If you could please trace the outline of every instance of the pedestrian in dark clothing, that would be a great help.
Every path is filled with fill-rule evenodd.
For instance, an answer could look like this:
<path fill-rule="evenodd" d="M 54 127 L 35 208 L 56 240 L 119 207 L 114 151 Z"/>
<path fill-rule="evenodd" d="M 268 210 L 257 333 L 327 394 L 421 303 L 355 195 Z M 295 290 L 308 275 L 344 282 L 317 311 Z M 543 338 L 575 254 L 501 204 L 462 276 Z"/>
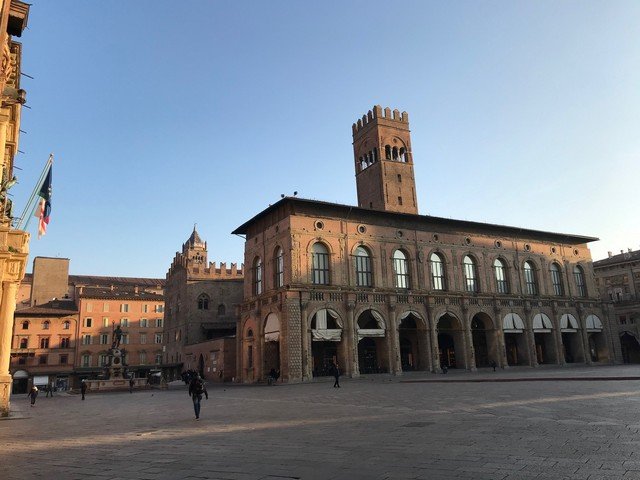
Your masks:
<path fill-rule="evenodd" d="M 445 375 L 448 371 L 448 365 L 443 363 L 441 367 L 443 375 L 444 373 Z"/>
<path fill-rule="evenodd" d="M 196 420 L 199 420 L 200 412 L 200 403 L 202 399 L 203 393 L 205 396 L 208 400 L 208 393 L 205 386 L 203 379 L 198 375 L 200 374 L 195 374 L 189 386 L 189 394 L 192 398 Z"/>
<path fill-rule="evenodd" d="M 341 374 L 341 371 L 339 366 L 337 362 L 334 366 L 333 371 L 334 377 L 335 379 L 333 388 L 340 388 L 339 382 L 339 378 Z"/>
<path fill-rule="evenodd" d="M 129 379 L 129 389 L 130 393 L 132 393 L 135 385 L 135 381 L 133 377 Z"/>
<path fill-rule="evenodd" d="M 496 371 L 497 364 L 496 363 L 493 359 L 490 363 L 490 367 L 492 367 L 494 372 Z"/>
<path fill-rule="evenodd" d="M 35 405 L 36 399 L 38 395 L 38 388 L 34 385 L 31 389 L 29 393 L 28 392 L 28 396 L 30 399 L 30 403 L 31 407 L 34 407 Z"/>
<path fill-rule="evenodd" d="M 83 379 L 81 386 L 81 392 L 82 400 L 85 400 L 85 395 L 87 391 L 87 384 Z"/>
<path fill-rule="evenodd" d="M 53 392 L 51 387 L 50 385 L 46 385 L 45 387 L 45 391 L 46 393 L 45 398 L 48 398 L 50 394 L 53 396 Z"/>

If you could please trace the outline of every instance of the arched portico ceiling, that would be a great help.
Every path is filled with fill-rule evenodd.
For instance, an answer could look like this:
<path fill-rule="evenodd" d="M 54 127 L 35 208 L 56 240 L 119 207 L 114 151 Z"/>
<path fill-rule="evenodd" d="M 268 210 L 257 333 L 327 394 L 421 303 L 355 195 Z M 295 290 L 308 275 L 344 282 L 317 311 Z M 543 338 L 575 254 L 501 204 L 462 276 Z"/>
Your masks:
<path fill-rule="evenodd" d="M 508 313 L 503 319 L 503 331 L 506 333 L 522 333 L 525 327 L 522 318 L 518 314 L 514 313 Z"/>
<path fill-rule="evenodd" d="M 585 321 L 585 326 L 588 332 L 601 332 L 603 328 L 603 326 L 601 320 L 595 315 L 592 314 L 588 315 Z"/>
<path fill-rule="evenodd" d="M 312 341 L 328 341 L 341 342 L 342 324 L 338 313 L 331 309 L 321 309 L 311 316 L 310 323 L 312 323 L 315 316 L 315 321 L 314 328 L 312 328 Z M 338 328 L 328 328 L 329 323 L 334 324 Z"/>
<path fill-rule="evenodd" d="M 545 313 L 541 313 L 534 316 L 533 321 L 533 328 L 534 332 L 550 332 L 553 328 L 552 323 L 549 317 Z"/>
<path fill-rule="evenodd" d="M 576 319 L 573 315 L 569 314 L 563 314 L 560 323 L 562 332 L 575 332 L 579 329 L 578 323 Z"/>
<path fill-rule="evenodd" d="M 264 337 L 265 342 L 275 342 L 279 341 L 280 333 L 280 323 L 278 317 L 275 313 L 270 313 L 267 317 L 265 322 Z"/>
<path fill-rule="evenodd" d="M 18 370 L 12 375 L 13 379 L 19 379 L 28 378 L 29 376 L 29 375 L 26 371 L 22 370 Z"/>
<path fill-rule="evenodd" d="M 407 319 L 408 317 L 412 315 L 417 319 L 419 319 L 424 325 L 424 320 L 422 316 L 418 312 L 411 310 L 409 310 L 400 315 L 399 319 L 398 320 L 398 325 L 400 325 L 401 324 L 403 320 Z"/>
<path fill-rule="evenodd" d="M 377 328 L 360 328 L 359 321 L 358 322 L 358 340 L 367 337 L 385 337 L 385 323 L 384 319 L 381 314 L 374 310 L 366 310 L 359 315 L 358 321 L 364 314 L 370 313 L 377 324 Z"/>

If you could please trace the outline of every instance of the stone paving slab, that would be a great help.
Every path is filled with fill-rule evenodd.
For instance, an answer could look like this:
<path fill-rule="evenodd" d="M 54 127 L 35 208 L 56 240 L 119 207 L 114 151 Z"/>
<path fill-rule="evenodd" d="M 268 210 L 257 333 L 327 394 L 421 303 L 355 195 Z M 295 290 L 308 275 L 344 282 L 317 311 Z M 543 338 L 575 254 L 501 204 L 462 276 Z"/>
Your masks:
<path fill-rule="evenodd" d="M 89 394 L 85 402 L 73 395 L 39 398 L 35 408 L 29 408 L 27 398 L 13 398 L 13 409 L 25 418 L 0 423 L 0 478 L 9 480 L 34 479 L 215 479 L 248 480 L 303 479 L 307 480 L 408 479 L 538 479 L 640 479 L 640 380 L 596 381 L 594 377 L 640 377 L 640 367 L 625 366 L 560 369 L 523 369 L 496 374 L 524 380 L 517 383 L 491 382 L 406 383 L 402 380 L 430 379 L 434 374 L 414 373 L 400 377 L 376 376 L 342 380 L 342 389 L 332 389 L 332 382 L 321 379 L 308 384 L 267 386 L 209 386 L 210 400 L 203 400 L 201 421 L 194 420 L 192 406 L 184 385 L 173 384 L 169 390 Z M 476 378 L 493 372 L 453 372 L 457 379 Z M 561 381 L 563 377 L 585 377 L 585 381 Z M 528 381 L 548 375 L 555 381 Z"/>

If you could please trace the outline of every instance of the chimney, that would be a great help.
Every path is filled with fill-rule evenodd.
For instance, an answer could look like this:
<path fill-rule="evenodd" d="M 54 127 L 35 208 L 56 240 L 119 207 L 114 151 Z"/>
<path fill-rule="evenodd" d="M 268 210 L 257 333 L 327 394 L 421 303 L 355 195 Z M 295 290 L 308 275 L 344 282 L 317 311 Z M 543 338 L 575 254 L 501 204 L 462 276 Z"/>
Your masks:
<path fill-rule="evenodd" d="M 85 287 L 81 286 L 80 285 L 78 293 L 81 295 L 83 294 L 83 288 Z"/>
<path fill-rule="evenodd" d="M 114 285 L 111 285 L 110 288 L 111 291 L 114 291 Z"/>
<path fill-rule="evenodd" d="M 621 249 L 620 252 L 620 254 L 623 254 L 624 252 L 625 251 Z"/>
<path fill-rule="evenodd" d="M 608 251 L 608 258 L 612 258 L 613 254 L 612 255 L 612 251 Z"/>
<path fill-rule="evenodd" d="M 630 248 L 628 248 L 628 253 L 632 253 L 632 249 Z"/>
<path fill-rule="evenodd" d="M 135 286 L 134 289 L 134 293 L 137 294 L 139 293 L 139 289 L 138 286 Z"/>

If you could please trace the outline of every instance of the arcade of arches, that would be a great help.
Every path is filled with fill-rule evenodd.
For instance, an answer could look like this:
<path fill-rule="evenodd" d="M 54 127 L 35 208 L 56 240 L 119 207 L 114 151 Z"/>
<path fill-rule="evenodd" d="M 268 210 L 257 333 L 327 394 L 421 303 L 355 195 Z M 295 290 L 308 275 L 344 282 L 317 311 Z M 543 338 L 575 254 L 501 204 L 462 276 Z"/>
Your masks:
<path fill-rule="evenodd" d="M 379 310 L 370 308 L 354 312 L 352 320 L 338 308 L 324 308 L 313 309 L 307 313 L 300 348 L 291 348 L 287 335 L 281 338 L 281 320 L 277 313 L 270 313 L 261 321 L 249 319 L 244 321 L 240 363 L 244 382 L 264 380 L 272 369 L 279 372 L 283 381 L 307 380 L 316 377 L 333 375 L 335 365 L 339 365 L 343 374 L 350 376 L 365 374 L 388 373 L 396 374 L 413 371 L 438 371 L 443 367 L 472 370 L 489 367 L 534 366 L 545 364 L 561 365 L 575 363 L 612 363 L 611 342 L 598 316 L 590 314 L 579 320 L 579 316 L 569 313 L 560 315 L 554 320 L 544 312 L 532 313 L 530 317 L 511 311 L 498 317 L 482 311 L 471 314 L 466 321 L 459 312 L 445 311 L 437 314 L 433 322 L 426 320 L 424 314 L 414 310 L 401 311 L 392 321 Z M 628 356 L 640 360 L 640 349 L 634 337 L 629 341 Z M 296 377 L 292 365 L 301 365 L 301 374 Z"/>

